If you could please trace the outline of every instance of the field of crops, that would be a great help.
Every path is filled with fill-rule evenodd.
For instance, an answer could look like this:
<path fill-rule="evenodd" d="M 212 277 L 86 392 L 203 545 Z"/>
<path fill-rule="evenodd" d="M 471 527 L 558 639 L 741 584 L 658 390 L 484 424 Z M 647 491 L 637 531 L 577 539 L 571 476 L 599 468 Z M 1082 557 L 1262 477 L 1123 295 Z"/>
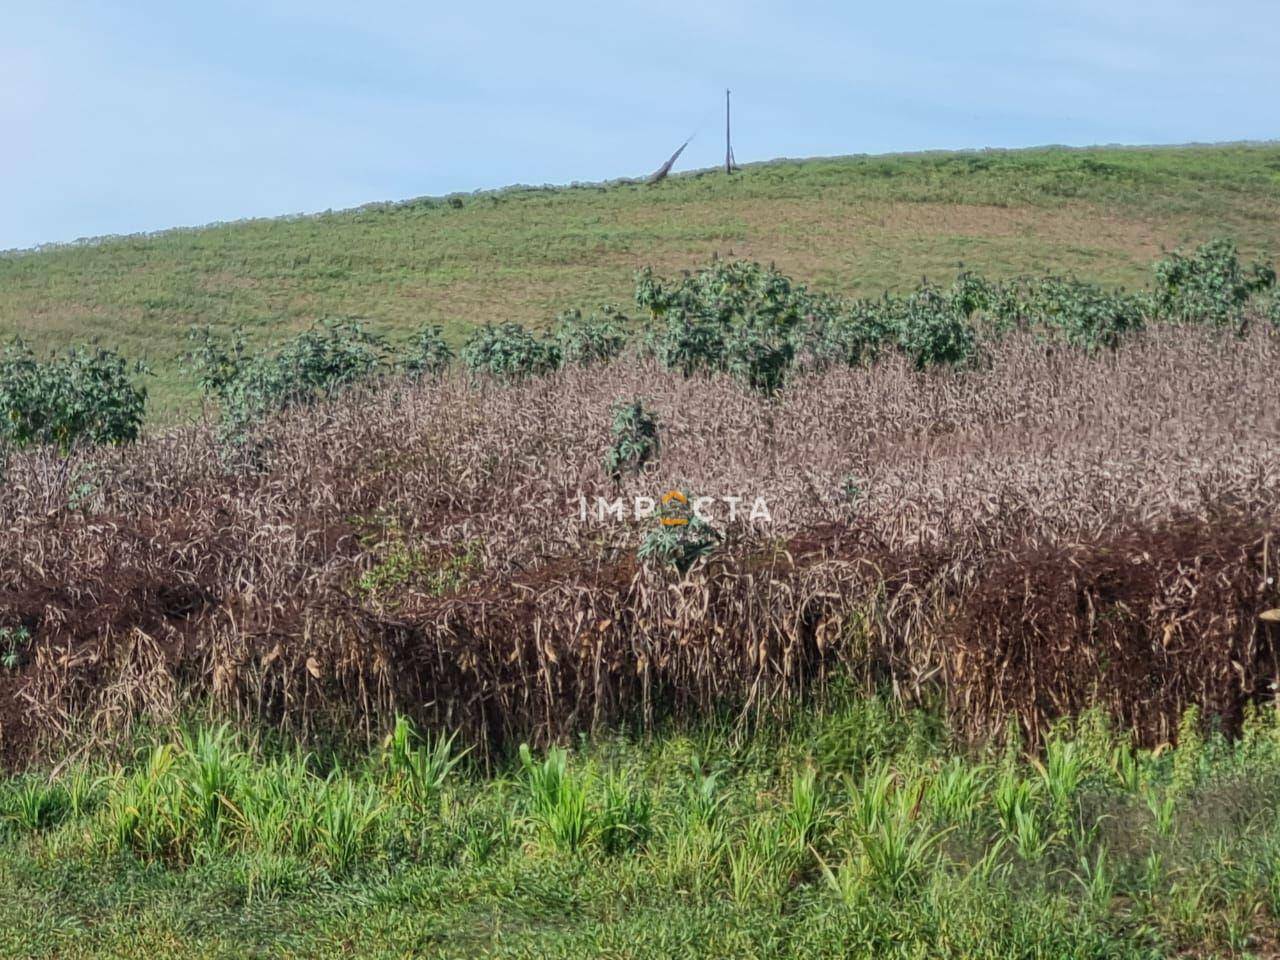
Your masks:
<path fill-rule="evenodd" d="M 203 411 L 195 424 L 164 429 L 131 356 L 94 346 L 51 357 L 15 343 L 0 358 L 0 758 L 0 946 L 17 955 L 352 955 L 749 955 L 1054 956 L 1268 955 L 1280 939 L 1277 514 L 1280 497 L 1280 296 L 1273 262 L 1200 235 L 1180 250 L 1155 256 L 1128 290 L 1054 271 L 962 271 L 858 298 L 745 259 L 640 268 L 616 305 L 561 312 L 552 324 L 491 323 L 458 336 L 426 316 L 394 338 L 358 319 L 327 320 L 293 336 L 207 322 L 186 329 L 178 373 Z M 217 906 L 197 914 L 183 901 L 189 885 Z"/>
<path fill-rule="evenodd" d="M 630 338 L 611 316 L 568 315 L 553 338 L 511 324 L 477 330 L 456 365 L 434 328 L 424 328 L 409 354 L 387 357 L 385 344 L 356 325 L 325 326 L 264 355 L 200 332 L 191 361 L 217 415 L 208 425 L 105 448 L 86 441 L 135 438 L 140 407 L 121 360 L 103 352 L 44 363 L 11 348 L 3 367 L 12 460 L 0 542 L 6 659 L 4 750 L 16 755 L 69 736 L 117 739 L 139 719 L 169 721 L 196 696 L 227 716 L 255 718 L 303 735 L 357 729 L 373 741 L 398 713 L 487 749 L 729 706 L 746 716 L 780 712 L 838 668 L 911 704 L 940 691 L 957 731 L 981 738 L 1014 716 L 1034 744 L 1053 720 L 1098 704 L 1149 746 L 1167 740 L 1185 708 L 1196 704 L 1234 728 L 1248 703 L 1269 697 L 1276 661 L 1264 612 L 1280 604 L 1271 575 L 1278 407 L 1267 372 L 1277 360 L 1275 274 L 1266 264 L 1243 265 L 1228 242 L 1160 261 L 1152 289 L 1132 295 L 1052 277 L 993 284 L 975 275 L 870 302 L 817 295 L 758 265 L 719 262 L 672 282 L 642 271 L 634 301 L 650 314 L 642 338 Z M 762 506 L 725 516 L 626 516 L 625 504 L 675 493 Z"/>

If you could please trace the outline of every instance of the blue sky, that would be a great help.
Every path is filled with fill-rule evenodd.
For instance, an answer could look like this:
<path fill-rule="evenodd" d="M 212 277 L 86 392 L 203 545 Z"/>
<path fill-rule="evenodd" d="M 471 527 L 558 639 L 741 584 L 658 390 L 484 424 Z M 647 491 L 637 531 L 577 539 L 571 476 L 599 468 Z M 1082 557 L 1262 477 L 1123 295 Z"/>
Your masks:
<path fill-rule="evenodd" d="M 4 0 L 0 14 L 0 249 L 223 220 L 347 207 L 367 202 L 523 183 L 560 183 L 647 174 L 691 131 L 699 132 L 676 169 L 714 165 L 723 157 L 721 102 L 726 85 L 734 89 L 736 154 L 739 160 L 928 149 L 1267 139 L 1280 136 L 1280 6 L 1271 1 L 991 0 L 876 3 L 651 2 L 487 3 L 294 2 L 22 3 Z"/>

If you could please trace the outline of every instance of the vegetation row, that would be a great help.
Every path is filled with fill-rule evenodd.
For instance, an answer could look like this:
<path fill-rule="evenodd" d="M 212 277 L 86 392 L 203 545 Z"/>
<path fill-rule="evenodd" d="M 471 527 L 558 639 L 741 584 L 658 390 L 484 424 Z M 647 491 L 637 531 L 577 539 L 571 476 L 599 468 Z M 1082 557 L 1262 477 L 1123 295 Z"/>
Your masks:
<path fill-rule="evenodd" d="M 234 437 L 273 412 L 328 396 L 348 386 L 394 376 L 438 376 L 459 360 L 467 371 L 509 381 L 544 375 L 563 367 L 609 363 L 631 348 L 686 376 L 724 372 L 766 396 L 780 390 L 794 371 L 872 364 L 888 353 L 901 353 L 918 369 L 980 363 L 985 349 L 1013 330 L 1026 330 L 1089 351 L 1116 348 L 1126 336 L 1152 323 L 1205 325 L 1242 334 L 1253 321 L 1280 327 L 1275 269 L 1268 263 L 1241 264 L 1233 242 L 1218 238 L 1189 255 L 1173 253 L 1155 263 L 1153 287 L 1136 293 L 1106 289 L 1076 278 L 1049 276 L 994 283 L 966 270 L 947 288 L 924 281 L 909 293 L 872 300 L 851 300 L 813 292 L 771 268 L 744 261 L 718 262 L 674 280 L 663 280 L 646 268 L 637 275 L 634 299 L 644 318 L 638 325 L 613 306 L 585 316 L 579 309 L 562 314 L 550 333 L 539 334 L 513 322 L 478 327 L 456 357 L 438 325 L 424 328 L 399 349 L 355 320 L 328 320 L 270 352 L 249 354 L 242 330 L 220 337 L 210 328 L 192 329 L 187 365 Z M 0 438 L 9 449 L 35 444 L 126 443 L 136 439 L 143 424 L 146 390 L 135 378 L 142 370 L 108 349 L 77 349 L 42 361 L 19 340 L 0 355 Z"/>
<path fill-rule="evenodd" d="M 844 694 L 789 729 L 765 728 L 744 742 L 713 722 L 688 735 L 669 733 L 645 747 L 610 740 L 579 751 L 521 749 L 487 773 L 448 736 L 424 736 L 402 717 L 377 752 L 347 759 L 249 743 L 226 726 L 199 725 L 143 743 L 134 759 L 83 762 L 0 782 L 0 849 L 34 890 L 53 889 L 60 877 L 80 877 L 43 917 L 18 915 L 30 892 L 2 906 L 11 946 L 41 953 L 135 947 L 109 940 L 129 933 L 128 916 L 150 915 L 195 952 L 201 924 L 165 921 L 162 877 L 174 874 L 200 904 L 229 900 L 244 919 L 277 903 L 306 903 L 327 889 L 363 904 L 357 913 L 316 920 L 313 907 L 294 918 L 290 935 L 319 948 L 326 919 L 341 926 L 336 941 L 364 954 L 414 941 L 414 951 L 465 952 L 734 956 L 761 954 L 999 957 L 1245 955 L 1274 940 L 1280 920 L 1280 819 L 1270 798 L 1280 786 L 1280 729 L 1274 709 L 1252 712 L 1239 738 L 1228 742 L 1192 710 L 1182 718 L 1177 749 L 1140 751 L 1095 711 L 1055 728 L 1037 759 L 1021 754 L 1015 737 L 1003 750 L 957 751 L 935 713 L 900 711 L 881 697 Z M 128 879 L 119 903 L 82 882 L 107 871 Z M 211 936 L 245 945 L 258 925 L 242 921 Z M 466 943 L 466 932 L 494 913 L 494 941 Z M 422 930 L 441 926 L 453 932 L 438 944 Z"/>

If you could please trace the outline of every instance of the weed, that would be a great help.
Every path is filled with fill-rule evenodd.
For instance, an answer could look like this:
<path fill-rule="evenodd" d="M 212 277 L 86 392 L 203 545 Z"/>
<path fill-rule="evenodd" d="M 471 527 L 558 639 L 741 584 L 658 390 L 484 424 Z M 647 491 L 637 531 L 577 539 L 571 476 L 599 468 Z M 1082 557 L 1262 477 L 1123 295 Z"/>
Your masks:
<path fill-rule="evenodd" d="M 1136 794 L 1141 784 L 1141 769 L 1138 759 L 1138 755 L 1128 742 L 1118 744 L 1114 749 L 1111 761 L 1111 768 L 1120 787 L 1127 792 Z"/>
<path fill-rule="evenodd" d="M 929 780 L 925 795 L 928 806 L 937 819 L 952 823 L 967 824 L 972 822 L 987 787 L 985 771 L 982 766 L 965 762 L 962 758 L 952 757 Z"/>
<path fill-rule="evenodd" d="M 1252 718 L 1253 737 L 1200 751 L 1204 786 L 1231 773 L 1232 797 L 1248 815 L 1224 818 L 1189 808 L 1177 830 L 1147 831 L 1147 812 L 1105 784 L 1108 751 L 1083 720 L 1070 740 L 1062 727 L 1049 741 L 1074 747 L 1038 760 L 1010 750 L 992 772 L 944 736 L 912 736 L 929 722 L 882 707 L 860 715 L 882 718 L 881 752 L 848 777 L 849 794 L 823 789 L 817 766 L 801 766 L 779 785 L 777 757 L 812 756 L 824 730 L 849 730 L 853 703 L 806 715 L 746 750 L 729 723 L 699 731 L 703 754 L 734 757 L 732 779 L 681 743 L 585 740 L 573 760 L 557 747 L 538 759 L 525 747 L 512 771 L 445 781 L 452 756 L 420 774 L 425 743 L 407 722 L 398 723 L 379 752 L 315 773 L 320 761 L 300 751 L 276 752 L 219 726 L 195 727 L 119 766 L 103 758 L 0 782 L 0 922 L 29 954 L 79 926 L 122 953 L 157 943 L 155 929 L 200 953 L 207 943 L 245 945 L 268 932 L 320 952 L 335 930 L 360 949 L 467 932 L 516 904 L 544 922 L 521 932 L 536 952 L 578 954 L 619 942 L 565 922 L 579 912 L 610 911 L 636 955 L 664 956 L 681 937 L 765 955 L 781 936 L 820 952 L 835 943 L 870 954 L 878 943 L 918 944 L 921 954 L 1166 956 L 1193 943 L 1204 953 L 1238 954 L 1264 932 L 1278 892 L 1276 819 L 1266 802 L 1274 791 L 1274 756 L 1259 740 L 1271 722 Z M 1174 757 L 1136 750 L 1145 790 L 1172 795 Z M 1075 850 L 1055 849 L 1054 796 L 1068 809 L 1097 811 L 1077 832 Z M 245 922 L 204 930 L 216 894 L 228 899 Z M 41 895 L 41 918 L 20 906 L 22 890 Z M 415 778 L 438 800 L 425 810 L 415 802 Z M 1008 820 L 993 838 L 988 806 Z M 1078 760 L 1105 780 L 1068 773 Z M 516 842 L 527 828 L 534 843 Z"/>
<path fill-rule="evenodd" d="M 1035 765 L 1040 774 L 1056 816 L 1065 817 L 1068 811 L 1068 806 L 1076 795 L 1085 775 L 1085 758 L 1078 742 L 1055 736 L 1048 740 L 1045 746 L 1045 756 L 1043 762 L 1037 760 Z"/>
<path fill-rule="evenodd" d="M 614 772 L 604 780 L 604 798 L 598 817 L 597 831 L 601 848 L 607 855 L 614 856 L 644 848 L 652 833 L 651 821 L 653 804 L 651 794 L 644 788 L 635 786 L 621 774 Z"/>
<path fill-rule="evenodd" d="M 788 872 L 793 849 L 772 819 L 763 816 L 750 819 L 738 842 L 727 846 L 727 858 L 729 893 L 735 903 L 743 906 L 755 903 L 777 903 Z"/>
<path fill-rule="evenodd" d="M 1176 795 L 1186 795 L 1201 781 L 1207 757 L 1200 710 L 1194 704 L 1184 711 L 1179 721 L 1177 733 L 1177 750 L 1174 755 L 1171 791 Z"/>
<path fill-rule="evenodd" d="M 391 539 L 375 545 L 384 555 L 373 567 L 360 576 L 356 583 L 356 590 L 365 600 L 384 600 L 404 587 L 413 587 L 431 596 L 444 596 L 464 588 L 483 567 L 479 541 L 471 540 L 463 544 L 461 553 L 448 554 L 442 560 L 438 555 L 410 544 L 396 530 Z"/>
<path fill-rule="evenodd" d="M 1078 873 L 1073 874 L 1086 892 L 1090 906 L 1095 910 L 1101 912 L 1108 908 L 1115 892 L 1116 880 L 1112 869 L 1109 864 L 1105 847 L 1099 847 L 1093 859 L 1083 857 L 1080 861 Z"/>
<path fill-rule="evenodd" d="M 893 898 L 906 896 L 917 890 L 938 858 L 942 841 L 951 828 L 930 831 L 920 817 L 921 801 L 925 787 L 923 782 L 903 782 L 886 767 L 869 775 L 855 800 L 855 821 L 859 831 L 860 855 L 856 866 L 866 883 L 880 894 Z"/>
<path fill-rule="evenodd" d="M 5 817 L 20 828 L 29 831 L 43 831 L 54 827 L 72 812 L 71 800 L 62 784 L 43 782 L 34 778 L 29 778 L 10 791 Z"/>
<path fill-rule="evenodd" d="M 1154 787 L 1147 787 L 1143 794 L 1143 798 L 1151 814 L 1153 826 L 1159 836 L 1169 836 L 1172 832 L 1177 805 L 1177 795 L 1175 790 L 1161 791 Z"/>
<path fill-rule="evenodd" d="M 316 829 L 319 853 L 329 868 L 336 874 L 344 874 L 365 856 L 370 846 L 383 804 L 374 791 L 333 773 L 327 782 L 323 802 L 319 805 Z"/>
<path fill-rule="evenodd" d="M 526 781 L 530 818 L 536 828 L 552 848 L 569 853 L 576 852 L 587 844 L 598 826 L 589 805 L 586 782 L 569 771 L 566 752 L 562 748 L 552 747 L 541 763 L 535 761 L 528 746 L 522 743 L 519 753 Z"/>
<path fill-rule="evenodd" d="M 16 627 L 0 627 L 0 667 L 8 671 L 15 671 L 22 665 L 24 653 L 29 644 L 31 639 L 29 631 L 23 626 Z"/>
<path fill-rule="evenodd" d="M 707 767 L 699 757 L 695 755 L 690 759 L 689 770 L 691 777 L 687 785 L 685 813 L 689 824 L 706 829 L 715 828 L 719 823 L 723 807 L 727 799 L 720 789 L 720 780 L 721 772 Z"/>
<path fill-rule="evenodd" d="M 826 806 L 819 794 L 816 771 L 811 767 L 807 767 L 802 771 L 794 773 L 791 780 L 790 805 L 785 814 L 784 821 L 789 835 L 790 843 L 802 850 L 816 843 L 828 815 Z"/>
<path fill-rule="evenodd" d="M 184 735 L 174 773 L 180 782 L 184 795 L 190 829 L 215 847 L 222 843 L 224 823 L 241 791 L 245 754 L 239 749 L 229 724 L 216 727 L 202 727 L 193 733 Z"/>
<path fill-rule="evenodd" d="M 1029 863 L 1039 862 L 1055 838 L 1053 831 L 1046 823 L 1037 807 L 1026 801 L 1017 800 L 1009 810 L 1010 824 L 1011 828 L 1009 832 L 1019 856 Z"/>
<path fill-rule="evenodd" d="M 384 749 L 389 774 L 401 785 L 416 804 L 425 805 L 438 797 L 448 777 L 468 752 L 456 750 L 454 744 L 456 736 L 433 736 L 420 734 L 407 717 L 398 716 Z"/>

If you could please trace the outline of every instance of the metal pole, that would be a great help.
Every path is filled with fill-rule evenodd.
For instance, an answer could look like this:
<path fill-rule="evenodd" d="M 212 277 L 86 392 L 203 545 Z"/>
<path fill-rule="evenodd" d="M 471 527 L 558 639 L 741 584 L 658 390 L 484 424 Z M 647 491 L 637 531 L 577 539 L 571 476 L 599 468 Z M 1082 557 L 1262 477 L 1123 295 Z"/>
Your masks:
<path fill-rule="evenodd" d="M 730 138 L 730 129 L 728 129 L 728 90 L 724 91 L 724 173 L 733 173 L 733 142 Z"/>

